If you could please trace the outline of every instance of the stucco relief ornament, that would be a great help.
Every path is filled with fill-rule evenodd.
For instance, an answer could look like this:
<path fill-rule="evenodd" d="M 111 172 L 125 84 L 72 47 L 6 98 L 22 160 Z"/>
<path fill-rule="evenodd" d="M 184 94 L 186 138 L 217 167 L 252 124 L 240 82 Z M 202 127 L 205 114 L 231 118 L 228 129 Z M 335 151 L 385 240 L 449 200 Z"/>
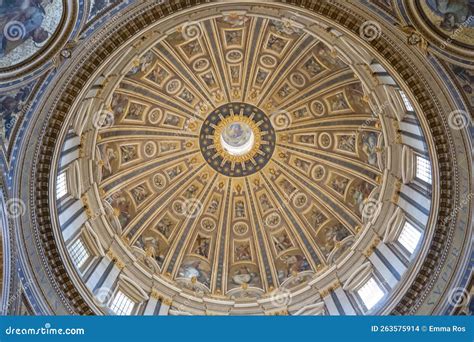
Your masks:
<path fill-rule="evenodd" d="M 74 49 L 77 45 L 79 41 L 73 40 L 69 42 L 68 42 L 53 59 L 53 64 L 56 69 L 60 66 L 63 62 L 71 57 Z"/>
<path fill-rule="evenodd" d="M 223 20 L 228 23 L 233 27 L 239 27 L 244 25 L 249 19 L 245 14 L 241 13 L 234 12 L 226 14 L 223 18 Z"/>
<path fill-rule="evenodd" d="M 428 42 L 424 38 L 416 29 L 411 26 L 405 26 L 401 27 L 401 29 L 407 36 L 407 43 L 410 45 L 414 46 L 418 46 L 425 55 L 428 54 Z"/>
<path fill-rule="evenodd" d="M 63 49 L 60 54 L 61 54 L 62 57 L 66 58 L 70 58 L 71 56 L 71 50 L 67 49 Z"/>
<path fill-rule="evenodd" d="M 302 33 L 302 29 L 303 25 L 297 24 L 293 17 L 288 19 L 286 18 L 285 17 L 282 21 L 278 20 L 273 20 L 272 22 L 276 29 L 278 33 L 283 34 L 283 33 L 289 35 L 298 34 Z"/>

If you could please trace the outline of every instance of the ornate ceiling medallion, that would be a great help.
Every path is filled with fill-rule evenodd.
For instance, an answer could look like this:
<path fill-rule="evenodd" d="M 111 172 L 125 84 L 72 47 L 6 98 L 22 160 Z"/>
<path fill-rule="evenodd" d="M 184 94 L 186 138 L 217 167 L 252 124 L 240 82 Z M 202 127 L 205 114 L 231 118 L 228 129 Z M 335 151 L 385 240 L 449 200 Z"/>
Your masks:
<path fill-rule="evenodd" d="M 275 148 L 275 131 L 267 115 L 255 106 L 243 103 L 229 103 L 218 108 L 210 114 L 202 126 L 200 136 L 200 147 L 203 155 L 208 164 L 218 172 L 227 176 L 238 177 L 250 175 L 262 169 L 271 158 Z"/>
<path fill-rule="evenodd" d="M 75 1 L 67 0 L 53 0 L 49 1 L 0 1 L 0 81 L 5 81 L 31 77 L 32 73 L 40 74 L 38 69 L 46 69 L 60 64 L 71 57 L 71 51 L 76 44 L 68 41 L 78 14 L 78 5 Z"/>

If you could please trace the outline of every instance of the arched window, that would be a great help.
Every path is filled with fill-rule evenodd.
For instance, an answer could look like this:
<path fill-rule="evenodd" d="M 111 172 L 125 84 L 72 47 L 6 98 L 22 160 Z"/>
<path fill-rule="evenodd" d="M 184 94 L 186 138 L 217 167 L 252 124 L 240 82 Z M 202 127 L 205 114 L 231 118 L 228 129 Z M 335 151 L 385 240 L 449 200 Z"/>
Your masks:
<path fill-rule="evenodd" d="M 385 295 L 383 290 L 373 276 L 368 279 L 368 281 L 357 290 L 357 293 L 367 310 L 368 311 L 372 309 Z"/>
<path fill-rule="evenodd" d="M 400 95 L 402 98 L 404 104 L 407 111 L 409 111 L 413 112 L 414 110 L 413 106 L 412 105 L 405 92 L 401 90 L 399 90 Z"/>
<path fill-rule="evenodd" d="M 62 198 L 68 194 L 68 190 L 67 181 L 66 171 L 63 171 L 65 172 L 60 173 L 57 178 L 56 191 L 57 200 L 61 199 Z"/>
<path fill-rule="evenodd" d="M 417 155 L 416 156 L 416 178 L 417 178 L 429 184 L 433 183 L 432 182 L 431 164 L 429 160 L 421 156 Z"/>
<path fill-rule="evenodd" d="M 422 234 L 421 231 L 414 227 L 410 222 L 406 221 L 402 229 L 398 238 L 398 242 L 411 254 L 414 252 L 417 246 Z"/>
<path fill-rule="evenodd" d="M 126 295 L 120 290 L 118 290 L 115 295 L 110 305 L 110 309 L 117 315 L 129 315 L 131 314 L 136 303 L 129 297 Z"/>
<path fill-rule="evenodd" d="M 69 251 L 72 259 L 77 268 L 81 268 L 87 261 L 90 257 L 90 254 L 81 238 L 77 238 L 72 244 L 69 248 Z"/>

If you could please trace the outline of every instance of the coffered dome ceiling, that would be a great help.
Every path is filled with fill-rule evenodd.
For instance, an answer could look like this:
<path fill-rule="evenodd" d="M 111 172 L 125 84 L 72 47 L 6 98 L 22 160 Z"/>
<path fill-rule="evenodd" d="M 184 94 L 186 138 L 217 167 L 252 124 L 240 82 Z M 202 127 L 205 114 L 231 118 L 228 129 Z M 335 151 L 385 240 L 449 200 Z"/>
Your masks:
<path fill-rule="evenodd" d="M 113 69 L 117 77 L 109 95 L 88 102 L 96 111 L 89 115 L 93 128 L 81 136 L 87 157 L 81 161 L 83 172 L 90 164 L 92 173 L 80 182 L 86 187 L 91 178 L 97 190 L 86 195 L 86 201 L 93 207 L 103 208 L 104 219 L 89 222 L 104 246 L 118 259 L 131 258 L 133 273 L 160 279 L 170 292 L 195 294 L 197 310 L 205 310 L 198 297 L 206 296 L 220 300 L 245 300 L 255 303 L 258 299 L 273 296 L 275 291 L 292 291 L 303 286 L 325 272 L 335 277 L 335 266 L 348 261 L 356 248 L 365 249 L 376 235 L 366 231 L 377 218 L 393 189 L 382 184 L 387 168 L 387 143 L 393 127 L 384 128 L 376 106 L 389 100 L 389 93 L 370 96 L 370 68 L 356 68 L 358 58 L 327 43 L 331 33 L 321 36 L 309 31 L 294 18 L 275 18 L 243 12 L 229 12 L 218 16 L 206 17 L 172 27 L 164 38 L 156 41 L 120 66 Z M 391 206 L 387 201 L 384 212 Z M 259 312 L 259 307 L 249 310 Z"/>
<path fill-rule="evenodd" d="M 41 109 L 46 124 L 35 128 L 42 133 L 40 147 L 24 147 L 34 157 L 32 176 L 38 186 L 30 202 L 39 206 L 31 211 L 38 240 L 46 245 L 44 257 L 29 258 L 33 263 L 48 259 L 47 271 L 52 289 L 63 283 L 58 306 L 71 313 L 116 314 L 118 293 L 129 299 L 132 314 L 405 314 L 412 310 L 431 310 L 421 305 L 434 285 L 427 280 L 455 242 L 462 245 L 464 230 L 449 235 L 447 226 L 458 222 L 449 216 L 462 186 L 452 182 L 454 154 L 466 155 L 458 135 L 456 144 L 442 134 L 464 134 L 430 105 L 440 84 L 424 80 L 434 76 L 423 63 L 425 45 L 405 46 L 406 33 L 394 32 L 386 21 L 361 20 L 366 13 L 352 5 L 305 2 L 306 9 L 278 2 L 208 2 L 182 9 L 175 0 L 172 4 L 139 4 L 99 29 L 91 23 L 91 36 L 69 44 L 62 53 L 58 79 Z M 372 299 L 362 298 L 366 284 L 373 284 Z M 434 105 L 450 107 L 440 91 Z M 441 181 L 448 190 L 440 191 Z"/>
<path fill-rule="evenodd" d="M 110 225 L 118 232 L 129 250 L 140 259 L 148 257 L 146 265 L 155 273 L 168 277 L 182 287 L 225 296 L 231 298 L 245 296 L 256 298 L 284 284 L 298 284 L 312 278 L 319 271 L 341 260 L 356 240 L 356 235 L 369 213 L 364 206 L 371 196 L 378 199 L 385 161 L 384 142 L 381 126 L 371 110 L 360 79 L 343 59 L 319 38 L 302 30 L 295 22 L 234 14 L 229 14 L 179 27 L 133 62 L 111 96 L 104 117 L 106 127 L 99 130 L 95 155 L 100 164 L 98 185 Z"/>

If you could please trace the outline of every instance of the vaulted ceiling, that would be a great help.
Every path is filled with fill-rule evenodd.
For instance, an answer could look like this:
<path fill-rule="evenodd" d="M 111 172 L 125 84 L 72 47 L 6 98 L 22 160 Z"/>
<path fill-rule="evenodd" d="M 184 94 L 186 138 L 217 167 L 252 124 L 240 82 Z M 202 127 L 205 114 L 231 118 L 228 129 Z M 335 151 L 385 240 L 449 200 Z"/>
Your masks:
<path fill-rule="evenodd" d="M 20 255 L 32 265 L 18 268 L 34 277 L 43 293 L 59 293 L 48 298 L 29 293 L 32 312 L 117 314 L 114 300 L 119 290 L 135 304 L 133 314 L 341 314 L 441 312 L 450 306 L 434 288 L 434 282 L 446 289 L 455 283 L 441 284 L 440 271 L 454 272 L 455 255 L 447 252 L 459 250 L 459 270 L 467 265 L 472 214 L 462 198 L 471 187 L 470 117 L 463 106 L 470 100 L 450 93 L 449 82 L 465 82 L 468 72 L 455 79 L 441 65 L 448 62 L 465 69 L 469 50 L 464 47 L 471 31 L 440 49 L 427 29 L 427 8 L 396 6 L 389 1 L 371 1 L 370 5 L 333 2 L 296 1 L 299 6 L 281 2 L 228 2 L 192 1 L 186 5 L 176 0 L 168 3 L 113 5 L 101 11 L 94 3 L 88 9 L 86 24 L 66 25 L 67 17 L 77 15 L 76 5 L 63 4 L 48 24 L 74 36 L 50 62 L 51 74 L 41 71 L 40 62 L 61 43 L 51 34 L 43 47 L 38 44 L 16 69 L 26 80 L 16 88 L 10 85 L 3 101 L 2 148 L 12 171 L 9 192 L 18 191 L 16 205 Z M 373 278 L 382 295 L 369 308 L 358 291 Z M 14 65 L 4 71 L 5 82 L 14 83 Z M 400 11 L 413 19 L 413 25 L 396 20 Z M 19 123 L 32 117 L 27 136 Z M 34 70 L 43 76 L 32 81 Z M 31 108 L 21 106 L 30 100 Z"/>
<path fill-rule="evenodd" d="M 270 291 L 301 272 L 308 276 L 333 263 L 353 244 L 357 228 L 362 225 L 363 203 L 376 188 L 384 167 L 381 130 L 368 104 L 360 81 L 349 66 L 321 40 L 304 32 L 290 21 L 271 20 L 260 17 L 230 16 L 206 20 L 183 28 L 155 45 L 139 59 L 120 82 L 110 100 L 110 123 L 99 132 L 97 150 L 101 166 L 100 189 L 110 214 L 109 219 L 136 254 L 152 254 L 157 274 L 168 274 L 185 287 L 201 286 L 204 292 L 226 293 L 245 284 L 253 289 L 254 297 Z M 246 118 L 255 124 L 255 130 L 267 133 L 261 148 L 243 161 L 234 161 L 217 150 L 213 139 L 222 116 L 233 116 L 240 122 Z"/>

